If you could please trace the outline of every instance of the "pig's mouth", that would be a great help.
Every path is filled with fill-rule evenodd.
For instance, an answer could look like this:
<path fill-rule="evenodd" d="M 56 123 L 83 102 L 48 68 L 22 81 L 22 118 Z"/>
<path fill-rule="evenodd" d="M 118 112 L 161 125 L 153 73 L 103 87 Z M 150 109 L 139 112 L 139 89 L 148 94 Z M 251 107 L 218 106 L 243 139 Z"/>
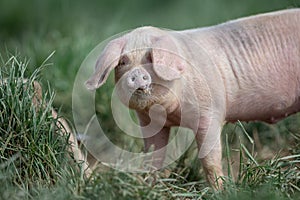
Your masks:
<path fill-rule="evenodd" d="M 152 85 L 150 85 L 146 87 L 141 87 L 136 89 L 133 93 L 134 96 L 150 96 L 152 92 Z"/>
<path fill-rule="evenodd" d="M 154 83 L 151 83 L 148 87 L 138 88 L 134 90 L 131 94 L 128 104 L 129 108 L 133 109 L 142 110 L 149 108 L 154 104 L 160 104 L 169 94 L 170 93 L 168 88 L 162 86 L 162 85 Z"/>
<path fill-rule="evenodd" d="M 130 98 L 129 103 L 129 108 L 136 109 L 142 109 L 142 110 L 152 105 L 153 103 L 153 89 L 151 85 L 149 85 L 149 86 L 141 88 L 138 88 L 134 90 Z"/>

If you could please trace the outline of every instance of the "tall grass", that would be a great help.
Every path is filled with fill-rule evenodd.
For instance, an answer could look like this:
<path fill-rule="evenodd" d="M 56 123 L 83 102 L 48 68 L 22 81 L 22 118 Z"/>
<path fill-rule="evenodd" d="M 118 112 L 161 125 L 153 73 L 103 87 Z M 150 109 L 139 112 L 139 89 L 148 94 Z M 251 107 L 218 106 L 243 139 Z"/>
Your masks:
<path fill-rule="evenodd" d="M 0 168 L 1 190 L 12 184 L 23 193 L 30 195 L 29 188 L 41 187 L 49 187 L 56 183 L 61 177 L 65 176 L 66 171 L 71 161 L 70 156 L 67 156 L 68 140 L 68 135 L 61 135 L 55 124 L 57 119 L 53 119 L 51 112 L 54 93 L 49 89 L 45 90 L 42 95 L 38 94 L 36 81 L 39 81 L 40 70 L 45 66 L 36 69 L 29 77 L 25 78 L 28 62 L 19 60 L 15 56 L 11 56 L 6 60 L 2 59 L 0 75 L 0 156 Z M 0 193 L 5 195 L 5 191 Z"/>

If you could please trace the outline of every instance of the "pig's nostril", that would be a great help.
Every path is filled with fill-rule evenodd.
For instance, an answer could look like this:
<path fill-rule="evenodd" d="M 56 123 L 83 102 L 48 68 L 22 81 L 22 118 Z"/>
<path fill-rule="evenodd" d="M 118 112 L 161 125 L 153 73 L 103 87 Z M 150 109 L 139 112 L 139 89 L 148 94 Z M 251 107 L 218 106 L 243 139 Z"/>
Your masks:
<path fill-rule="evenodd" d="M 143 78 L 143 80 L 148 80 L 149 79 L 147 75 L 144 75 Z"/>

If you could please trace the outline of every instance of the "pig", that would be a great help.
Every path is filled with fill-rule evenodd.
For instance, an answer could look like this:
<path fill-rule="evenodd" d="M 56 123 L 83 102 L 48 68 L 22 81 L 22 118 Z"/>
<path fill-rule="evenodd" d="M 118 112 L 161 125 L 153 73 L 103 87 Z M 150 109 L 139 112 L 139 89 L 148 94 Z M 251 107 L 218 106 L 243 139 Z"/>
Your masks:
<path fill-rule="evenodd" d="M 154 145 L 153 166 L 157 168 L 162 167 L 166 151 L 164 147 L 168 144 L 170 128 L 174 126 L 180 126 L 189 128 L 194 132 L 199 151 L 199 156 L 208 182 L 215 188 L 222 187 L 222 151 L 220 137 L 222 127 L 226 122 L 245 121 L 262 121 L 273 123 L 300 110 L 300 9 L 295 8 L 256 15 L 226 22 L 215 26 L 177 31 L 147 26 L 138 28 L 124 35 L 109 42 L 97 60 L 94 74 L 86 82 L 86 87 L 90 90 L 94 90 L 104 84 L 110 73 L 114 68 L 117 92 L 121 101 L 130 108 L 136 111 L 142 131 L 146 151 Z"/>

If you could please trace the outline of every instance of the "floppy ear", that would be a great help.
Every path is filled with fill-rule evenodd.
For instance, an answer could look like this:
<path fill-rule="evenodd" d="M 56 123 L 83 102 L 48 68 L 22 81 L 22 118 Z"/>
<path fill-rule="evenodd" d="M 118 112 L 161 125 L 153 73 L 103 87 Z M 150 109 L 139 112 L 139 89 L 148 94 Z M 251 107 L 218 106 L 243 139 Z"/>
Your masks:
<path fill-rule="evenodd" d="M 169 36 L 160 36 L 162 37 L 155 38 L 152 42 L 153 46 L 152 47 L 152 62 L 154 71 L 158 77 L 159 77 L 164 80 L 169 81 L 175 80 L 180 78 L 182 73 L 184 69 L 184 61 L 182 57 L 181 58 L 180 53 L 176 44 L 174 40 Z"/>
<path fill-rule="evenodd" d="M 97 60 L 94 74 L 87 80 L 85 84 L 88 89 L 90 90 L 94 90 L 98 88 L 105 83 L 110 73 L 118 64 L 120 57 L 121 53 L 125 43 L 125 39 L 123 38 L 118 38 L 114 40 L 113 40 L 107 44 L 107 45 Z"/>

